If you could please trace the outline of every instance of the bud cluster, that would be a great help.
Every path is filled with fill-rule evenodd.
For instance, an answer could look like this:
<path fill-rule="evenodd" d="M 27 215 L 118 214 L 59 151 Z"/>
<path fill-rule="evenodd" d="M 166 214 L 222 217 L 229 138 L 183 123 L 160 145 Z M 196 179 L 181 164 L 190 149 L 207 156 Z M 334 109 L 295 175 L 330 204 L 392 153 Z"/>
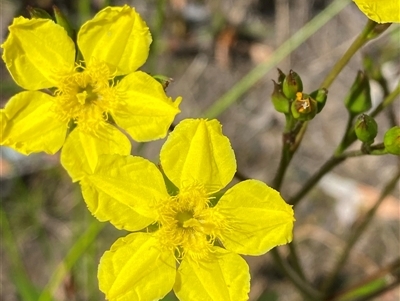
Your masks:
<path fill-rule="evenodd" d="M 277 83 L 273 79 L 274 89 L 271 98 L 274 107 L 277 111 L 293 117 L 295 120 L 306 121 L 313 119 L 323 108 L 326 102 L 328 91 L 324 88 L 314 91 L 309 94 L 303 93 L 303 84 L 299 75 L 291 69 L 286 76 L 279 68 L 278 70 L 279 74 Z"/>

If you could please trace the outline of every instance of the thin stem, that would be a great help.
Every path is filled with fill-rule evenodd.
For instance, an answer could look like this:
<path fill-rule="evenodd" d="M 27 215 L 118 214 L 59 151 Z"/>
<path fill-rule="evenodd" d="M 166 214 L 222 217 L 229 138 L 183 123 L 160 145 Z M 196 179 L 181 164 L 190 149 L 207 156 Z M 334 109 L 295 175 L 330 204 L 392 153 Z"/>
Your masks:
<path fill-rule="evenodd" d="M 355 116 L 351 114 L 349 114 L 347 121 L 347 122 L 343 137 L 340 143 L 336 149 L 334 153 L 335 153 L 335 156 L 338 156 L 343 153 L 343 152 L 349 145 L 349 141 L 353 140 L 350 138 L 352 138 L 350 134 L 352 132 L 353 124 L 353 123 Z"/>
<path fill-rule="evenodd" d="M 325 294 L 329 294 L 333 284 L 339 273 L 346 262 L 353 247 L 365 230 L 372 220 L 376 212 L 383 201 L 395 187 L 400 177 L 400 169 L 398 169 L 397 172 L 390 182 L 386 185 L 377 201 L 373 207 L 367 212 L 364 218 L 360 224 L 347 240 L 347 244 L 340 256 L 332 272 L 323 284 L 322 286 L 322 290 Z"/>
<path fill-rule="evenodd" d="M 400 80 L 396 88 L 380 103 L 370 114 L 371 117 L 375 117 L 376 116 L 384 109 L 390 105 L 396 100 L 400 100 L 397 98 L 400 94 Z"/>
<path fill-rule="evenodd" d="M 366 42 L 370 40 L 370 36 L 377 23 L 369 19 L 366 25 L 360 34 L 353 42 L 346 52 L 331 70 L 329 74 L 325 78 L 319 87 L 328 89 L 333 82 L 342 70 L 347 64 L 353 56 Z"/>

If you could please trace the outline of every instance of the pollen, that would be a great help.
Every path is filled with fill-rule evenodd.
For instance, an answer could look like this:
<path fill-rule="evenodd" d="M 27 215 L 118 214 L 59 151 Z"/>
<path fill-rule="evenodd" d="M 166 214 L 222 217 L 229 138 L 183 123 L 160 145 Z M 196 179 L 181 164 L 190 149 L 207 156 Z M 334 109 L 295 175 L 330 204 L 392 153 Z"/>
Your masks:
<path fill-rule="evenodd" d="M 72 120 L 82 130 L 88 132 L 96 133 L 99 127 L 106 123 L 110 112 L 116 105 L 117 98 L 113 84 L 113 75 L 106 64 L 101 62 L 93 61 L 88 67 L 84 67 L 83 63 L 77 66 L 72 74 L 62 77 L 55 93 L 55 104 L 54 109 L 59 119 L 68 123 Z"/>
<path fill-rule="evenodd" d="M 175 251 L 177 260 L 182 260 L 184 256 L 190 256 L 195 259 L 200 260 L 205 259 L 210 253 L 216 237 L 224 225 L 222 217 L 215 215 L 209 205 L 211 201 L 202 185 L 195 185 L 181 189 L 178 195 L 171 197 L 165 201 L 159 210 L 159 217 L 160 229 L 158 233 L 161 245 L 170 250 Z"/>

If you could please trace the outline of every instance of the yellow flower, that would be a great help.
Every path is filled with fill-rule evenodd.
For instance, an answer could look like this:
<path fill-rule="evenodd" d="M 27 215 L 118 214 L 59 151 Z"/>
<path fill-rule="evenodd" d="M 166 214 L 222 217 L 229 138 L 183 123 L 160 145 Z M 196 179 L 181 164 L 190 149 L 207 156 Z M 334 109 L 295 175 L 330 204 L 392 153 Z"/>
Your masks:
<path fill-rule="evenodd" d="M 57 152 L 64 144 L 67 132 L 72 123 L 76 125 L 72 137 L 68 137 L 66 143 L 70 143 L 71 148 L 83 146 L 86 157 L 95 158 L 104 153 L 117 153 L 126 155 L 130 153 L 129 139 L 116 128 L 113 123 L 125 130 L 136 141 L 148 141 L 164 137 L 176 114 L 180 112 L 178 108 L 181 98 L 174 102 L 166 96 L 161 84 L 144 72 L 136 71 L 146 61 L 152 39 L 148 27 L 134 9 L 126 5 L 122 7 L 108 7 L 99 12 L 95 17 L 81 26 L 76 41 L 84 61 L 74 62 L 77 56 L 74 43 L 63 27 L 47 19 L 28 19 L 21 17 L 15 18 L 9 29 L 10 33 L 2 47 L 4 51 L 2 58 L 16 83 L 26 90 L 13 96 L 2 111 L 4 126 L 2 126 L 1 145 L 9 146 L 24 154 L 43 151 L 50 154 Z M 118 82 L 114 76 L 127 75 Z M 66 167 L 77 169 L 67 163 Z"/>
<path fill-rule="evenodd" d="M 172 289 L 180 300 L 194 301 L 219 300 L 236 301 L 247 300 L 250 277 L 247 264 L 239 254 L 252 255 L 263 254 L 276 246 L 291 242 L 294 218 L 292 208 L 285 203 L 278 192 L 258 180 L 247 180 L 235 185 L 224 193 L 216 204 L 216 193 L 222 190 L 232 179 L 236 170 L 235 157 L 228 138 L 222 134 L 221 126 L 217 120 L 188 119 L 181 122 L 169 136 L 160 153 L 161 166 L 166 178 L 154 164 L 140 157 L 112 155 L 104 155 L 99 158 L 95 172 L 82 178 L 81 185 L 84 198 L 90 211 L 101 221 L 110 221 L 115 227 L 129 231 L 137 231 L 117 240 L 101 259 L 98 272 L 99 286 L 109 300 L 159 300 Z"/>
<path fill-rule="evenodd" d="M 378 23 L 400 23 L 400 0 L 353 0 L 362 12 L 370 19 Z"/>

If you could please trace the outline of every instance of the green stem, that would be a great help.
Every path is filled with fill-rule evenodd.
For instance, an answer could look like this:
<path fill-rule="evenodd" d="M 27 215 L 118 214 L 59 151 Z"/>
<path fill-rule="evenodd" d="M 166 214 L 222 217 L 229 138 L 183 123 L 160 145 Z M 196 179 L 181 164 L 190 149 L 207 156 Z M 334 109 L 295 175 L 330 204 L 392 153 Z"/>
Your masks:
<path fill-rule="evenodd" d="M 346 52 L 331 70 L 329 74 L 325 77 L 324 81 L 321 83 L 320 88 L 324 88 L 328 89 L 333 82 L 342 70 L 347 64 L 353 56 L 366 42 L 370 40 L 371 33 L 377 24 L 377 23 L 369 19 L 366 25 L 360 34 L 353 42 Z"/>
<path fill-rule="evenodd" d="M 351 114 L 349 114 L 347 121 L 347 122 L 343 137 L 340 143 L 334 152 L 335 156 L 338 156 L 343 153 L 343 152 L 349 145 L 350 141 L 353 141 L 352 137 L 353 138 L 355 137 L 355 133 L 353 132 L 354 137 L 351 135 L 353 126 L 353 123 L 355 116 Z"/>
<path fill-rule="evenodd" d="M 376 116 L 384 109 L 390 105 L 396 100 L 400 100 L 397 98 L 400 94 L 400 80 L 399 82 L 395 89 L 379 104 L 370 114 L 371 117 L 375 117 Z"/>
<path fill-rule="evenodd" d="M 326 279 L 322 286 L 322 290 L 326 296 L 329 294 L 333 285 L 333 284 L 342 268 L 346 262 L 353 247 L 365 230 L 372 220 L 376 212 L 383 201 L 396 186 L 396 184 L 400 178 L 400 169 L 398 169 L 397 172 L 390 182 L 386 185 L 376 203 L 366 214 L 360 225 L 357 228 L 346 241 L 347 241 L 347 245 L 342 252 L 331 274 Z"/>

